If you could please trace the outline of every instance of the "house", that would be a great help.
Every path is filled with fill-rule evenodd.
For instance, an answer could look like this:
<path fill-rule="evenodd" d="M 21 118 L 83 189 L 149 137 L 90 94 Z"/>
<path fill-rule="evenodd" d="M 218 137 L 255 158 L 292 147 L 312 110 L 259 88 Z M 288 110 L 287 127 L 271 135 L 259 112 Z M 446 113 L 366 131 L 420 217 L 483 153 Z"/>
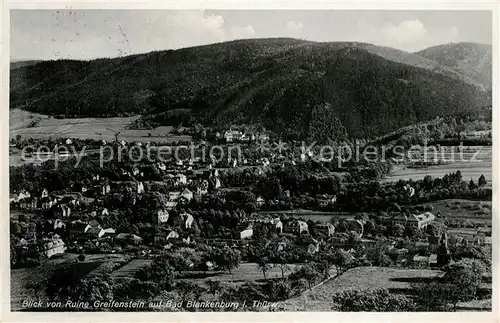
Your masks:
<path fill-rule="evenodd" d="M 348 223 L 350 231 L 354 231 L 360 235 L 358 236 L 362 236 L 364 232 L 364 225 L 366 224 L 365 220 L 361 219 L 355 219 L 353 220 L 349 220 Z"/>
<path fill-rule="evenodd" d="M 284 227 L 285 234 L 286 233 L 291 233 L 300 235 L 304 233 L 309 233 L 309 231 L 307 223 L 303 221 L 297 220 L 292 220 L 287 223 Z"/>
<path fill-rule="evenodd" d="M 417 227 L 420 229 L 424 229 L 436 219 L 435 215 L 429 212 L 424 212 L 426 213 L 415 215 L 412 216 L 417 220 Z M 411 223 L 414 223 L 413 219 Z"/>
<path fill-rule="evenodd" d="M 85 235 L 91 239 L 91 240 L 95 240 L 100 239 L 103 235 L 104 237 L 105 231 L 100 227 L 91 227 L 86 231 Z"/>
<path fill-rule="evenodd" d="M 176 208 L 178 204 L 178 202 L 173 200 L 168 200 L 165 204 L 166 211 L 167 210 L 172 210 Z"/>
<path fill-rule="evenodd" d="M 178 174 L 176 175 L 175 176 L 175 180 L 176 178 L 175 184 L 178 185 L 183 185 L 187 184 L 187 179 L 186 175 L 182 174 Z"/>
<path fill-rule="evenodd" d="M 21 190 L 17 196 L 16 202 L 18 202 L 25 199 L 30 199 L 31 197 L 31 196 L 30 192 L 26 191 L 27 190 L 22 190 L 22 192 Z"/>
<path fill-rule="evenodd" d="M 156 216 L 155 215 L 157 225 L 159 225 L 163 224 L 167 222 L 169 218 L 169 214 L 168 211 L 164 210 L 158 210 Z"/>
<path fill-rule="evenodd" d="M 19 202 L 19 207 L 24 210 L 32 210 L 37 209 L 38 205 L 38 199 L 35 197 L 30 198 L 24 199 Z"/>
<path fill-rule="evenodd" d="M 284 233 L 283 232 L 283 225 L 282 221 L 278 218 L 276 218 L 272 220 L 271 223 L 276 231 L 280 234 Z"/>
<path fill-rule="evenodd" d="M 184 226 L 186 229 L 190 229 L 191 228 L 194 221 L 194 217 L 190 214 L 185 212 L 181 214 L 181 216 L 184 220 Z"/>
<path fill-rule="evenodd" d="M 165 172 L 167 168 L 165 164 L 161 162 L 159 163 L 157 163 L 157 165 L 158 169 L 164 172 L 164 170 Z"/>
<path fill-rule="evenodd" d="M 307 253 L 310 254 L 314 254 L 318 252 L 319 250 L 319 245 L 317 242 L 316 244 L 312 243 L 308 245 L 307 249 Z"/>
<path fill-rule="evenodd" d="M 70 223 L 69 228 L 69 236 L 71 240 L 78 240 L 83 237 L 84 237 L 85 233 L 92 227 L 89 224 L 81 221 L 74 221 Z"/>
<path fill-rule="evenodd" d="M 53 222 L 53 229 L 55 230 L 60 229 L 64 229 L 66 227 L 65 223 L 61 220 L 59 219 L 55 219 Z"/>
<path fill-rule="evenodd" d="M 252 225 L 249 225 L 248 228 L 240 232 L 240 239 L 242 240 L 251 238 L 253 235 L 253 229 Z"/>
<path fill-rule="evenodd" d="M 71 197 L 67 203 L 72 206 L 74 207 L 79 206 L 80 206 L 80 200 L 79 200 L 76 198 L 75 197 Z"/>
<path fill-rule="evenodd" d="M 428 261 L 428 265 L 431 267 L 437 267 L 437 254 L 431 254 L 429 257 Z"/>
<path fill-rule="evenodd" d="M 141 182 L 137 182 L 137 194 L 143 194 L 145 192 L 144 188 L 144 184 Z"/>
<path fill-rule="evenodd" d="M 240 131 L 234 130 L 229 130 L 224 133 L 224 137 L 227 143 L 231 142 L 236 141 L 242 140 L 241 139 L 243 135 Z"/>
<path fill-rule="evenodd" d="M 103 229 L 102 232 L 103 232 L 102 235 L 103 238 L 109 237 L 111 238 L 115 236 L 116 232 L 116 230 L 112 228 L 106 228 L 108 229 Z"/>
<path fill-rule="evenodd" d="M 69 217 L 71 214 L 71 208 L 66 205 L 60 205 L 54 209 L 54 216 L 57 217 Z"/>
<path fill-rule="evenodd" d="M 220 188 L 221 187 L 221 183 L 220 179 L 216 177 L 213 181 L 213 188 L 216 189 Z"/>
<path fill-rule="evenodd" d="M 19 202 L 17 201 L 19 201 L 18 194 L 11 194 L 9 199 L 9 203 Z"/>
<path fill-rule="evenodd" d="M 317 223 L 315 227 L 315 232 L 317 232 L 323 234 L 328 237 L 333 235 L 335 231 L 335 227 L 330 223 Z"/>
<path fill-rule="evenodd" d="M 269 141 L 270 137 L 269 139 L 269 135 L 265 134 L 259 134 L 258 139 L 260 140 L 258 141 L 264 142 Z"/>
<path fill-rule="evenodd" d="M 40 194 L 40 198 L 48 198 L 49 194 L 48 190 L 45 187 L 41 192 Z"/>
<path fill-rule="evenodd" d="M 53 197 L 46 197 L 48 198 L 44 198 L 41 203 L 41 207 L 43 210 L 47 210 L 52 208 L 53 206 L 57 204 L 58 200 L 57 198 Z"/>
<path fill-rule="evenodd" d="M 391 223 L 393 227 L 397 224 L 406 227 L 412 227 L 420 229 L 424 229 L 431 223 L 435 220 L 435 215 L 429 212 L 424 212 L 426 213 L 414 215 L 407 216 L 403 214 L 399 214 L 392 218 Z"/>
<path fill-rule="evenodd" d="M 249 142 L 254 141 L 256 137 L 254 133 L 250 132 L 248 132 L 244 134 L 241 137 L 241 141 L 245 142 Z"/>
<path fill-rule="evenodd" d="M 157 233 L 154 238 L 155 245 L 156 244 L 163 244 L 173 239 L 177 239 L 179 238 L 179 234 L 175 231 L 173 230 L 169 230 L 171 231 Z"/>
<path fill-rule="evenodd" d="M 399 225 L 406 226 L 407 220 L 407 216 L 403 214 L 397 214 L 390 220 L 391 222 L 391 226 L 394 227 L 397 225 Z"/>
<path fill-rule="evenodd" d="M 177 191 L 175 191 L 167 193 L 169 194 L 169 200 L 170 200 L 174 201 L 179 199 L 181 196 L 181 192 Z"/>
<path fill-rule="evenodd" d="M 420 267 L 428 267 L 429 265 L 429 257 L 425 256 L 421 256 L 417 254 L 413 257 L 412 262 L 413 266 Z M 436 258 L 437 260 L 437 257 Z"/>
<path fill-rule="evenodd" d="M 277 232 L 275 233 L 282 234 L 283 232 L 283 224 L 280 219 L 281 218 L 276 218 L 272 219 L 263 219 L 255 220 L 251 223 L 253 228 L 256 232 L 266 228 L 272 232 Z"/>
<path fill-rule="evenodd" d="M 395 246 L 395 242 L 389 246 L 386 252 L 389 255 L 398 256 L 402 256 L 407 254 L 408 253 L 408 249 L 404 248 L 396 248 Z"/>
<path fill-rule="evenodd" d="M 140 237 L 134 234 L 128 233 L 121 233 L 117 235 L 116 234 L 115 240 L 119 242 L 129 244 L 133 244 L 137 245 L 141 243 L 143 239 Z"/>
<path fill-rule="evenodd" d="M 65 223 L 60 219 L 52 219 L 42 218 L 37 225 L 37 231 L 40 232 L 49 233 L 53 233 L 57 231 L 59 232 L 63 232 L 66 228 Z"/>
<path fill-rule="evenodd" d="M 193 198 L 193 194 L 190 190 L 186 188 L 187 189 L 184 189 L 180 195 L 180 197 L 181 197 L 187 200 L 188 202 L 192 200 Z"/>
<path fill-rule="evenodd" d="M 415 189 L 408 184 L 404 187 L 404 189 L 408 197 L 413 197 L 411 196 L 415 195 Z"/>
<path fill-rule="evenodd" d="M 430 235 L 427 237 L 428 245 L 429 243 L 428 250 L 431 252 L 435 252 L 441 243 L 441 237 L 439 236 L 434 236 Z"/>
<path fill-rule="evenodd" d="M 337 200 L 337 196 L 335 195 L 321 194 L 323 195 L 316 195 L 316 200 L 317 204 L 321 207 L 327 207 L 333 205 L 334 205 Z"/>
<path fill-rule="evenodd" d="M 208 193 L 209 184 L 208 180 L 204 179 L 196 187 L 196 191 L 197 195 L 201 196 Z"/>
<path fill-rule="evenodd" d="M 241 139 L 243 135 L 243 133 L 242 132 L 237 130 L 233 130 L 232 132 L 233 138 L 233 140 L 237 141 L 241 141 Z"/>
<path fill-rule="evenodd" d="M 45 255 L 49 258 L 55 255 L 64 253 L 66 249 L 66 247 L 64 243 L 60 237 L 56 235 L 51 239 L 48 241 L 44 243 L 44 251 Z"/>
<path fill-rule="evenodd" d="M 256 203 L 257 207 L 261 207 L 265 204 L 265 200 L 260 196 L 256 199 Z"/>
<path fill-rule="evenodd" d="M 109 194 L 111 191 L 111 187 L 109 183 L 103 183 L 99 186 L 98 190 L 100 194 L 105 195 Z"/>

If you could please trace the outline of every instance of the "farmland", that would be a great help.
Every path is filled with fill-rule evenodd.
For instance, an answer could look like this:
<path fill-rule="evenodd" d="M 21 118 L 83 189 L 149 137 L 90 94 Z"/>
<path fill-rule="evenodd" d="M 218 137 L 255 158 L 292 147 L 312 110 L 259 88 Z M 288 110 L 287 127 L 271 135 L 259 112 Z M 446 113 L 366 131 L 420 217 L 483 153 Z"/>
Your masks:
<path fill-rule="evenodd" d="M 138 271 L 152 263 L 152 260 L 148 259 L 134 259 L 125 265 L 121 267 L 114 271 L 113 270 L 112 277 L 115 278 L 134 278 Z"/>
<path fill-rule="evenodd" d="M 288 216 L 293 218 L 302 219 L 306 221 L 311 220 L 315 222 L 317 221 L 327 223 L 331 223 L 331 219 L 337 219 L 350 220 L 354 219 L 356 215 L 360 215 L 362 212 L 325 212 L 312 210 L 300 209 L 295 209 L 292 211 L 281 211 L 263 212 L 259 212 L 259 214 L 265 214 L 270 215 L 274 217 Z"/>
<path fill-rule="evenodd" d="M 432 176 L 433 178 L 442 177 L 447 174 L 460 170 L 465 181 L 472 179 L 475 181 L 483 174 L 487 180 L 489 185 L 491 185 L 492 175 L 492 146 L 485 147 L 476 147 L 464 150 L 462 159 L 458 152 L 452 152 L 448 151 L 444 152 L 442 157 L 438 155 L 443 160 L 451 162 L 435 166 L 429 166 L 425 168 L 411 168 L 407 166 L 398 167 L 386 177 L 382 179 L 382 182 L 391 182 L 401 180 L 410 180 L 408 179 L 419 180 L 428 175 Z"/>
<path fill-rule="evenodd" d="M 34 300 L 49 301 L 48 296 L 44 288 L 37 288 L 48 281 L 56 271 L 65 270 L 69 270 L 82 278 L 97 270 L 106 263 L 117 264 L 126 261 L 126 257 L 118 254 L 101 254 L 87 255 L 85 261 L 81 262 L 77 261 L 77 254 L 72 254 L 68 253 L 60 257 L 56 257 L 39 267 L 16 269 L 11 269 L 11 306 L 12 310 L 21 310 L 22 300 Z"/>
<path fill-rule="evenodd" d="M 473 222 L 491 226 L 492 220 L 492 201 L 473 201 L 458 199 L 450 199 L 446 200 L 437 201 L 427 204 L 433 206 L 435 213 L 439 212 L 441 217 L 445 217 L 450 218 L 464 220 L 472 220 Z"/>
<path fill-rule="evenodd" d="M 415 282 L 424 281 L 438 277 L 442 272 L 438 270 L 424 269 L 399 269 L 380 267 L 357 267 L 349 270 L 339 277 L 330 280 L 298 297 L 282 302 L 278 306 L 281 310 L 294 311 L 330 311 L 333 306 L 332 296 L 337 292 L 341 292 L 345 290 L 361 288 L 365 289 L 378 288 L 386 288 L 392 292 L 406 294 L 411 294 L 410 287 L 410 283 Z M 491 309 L 491 300 L 486 300 L 480 302 L 476 301 L 471 304 L 460 304 L 461 309 L 465 310 L 472 307 L 479 306 Z M 485 288 L 491 285 L 484 284 Z"/>
<path fill-rule="evenodd" d="M 187 135 L 175 135 L 171 133 L 174 127 L 164 126 L 149 130 L 145 130 L 127 129 L 140 116 L 126 117 L 100 118 L 89 118 L 57 119 L 45 115 L 28 112 L 18 109 L 10 110 L 10 137 L 12 138 L 18 135 L 24 138 L 42 139 L 55 138 L 74 138 L 104 140 L 111 141 L 115 139 L 115 133 L 121 132 L 119 138 L 128 141 L 137 141 L 144 142 L 153 140 L 169 142 L 178 141 L 188 141 L 192 138 Z"/>

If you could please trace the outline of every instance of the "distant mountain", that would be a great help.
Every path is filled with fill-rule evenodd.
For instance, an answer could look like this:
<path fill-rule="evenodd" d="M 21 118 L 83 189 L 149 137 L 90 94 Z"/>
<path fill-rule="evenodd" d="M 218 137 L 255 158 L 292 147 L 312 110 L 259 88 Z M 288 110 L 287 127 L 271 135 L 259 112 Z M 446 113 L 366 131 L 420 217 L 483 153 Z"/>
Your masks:
<path fill-rule="evenodd" d="M 446 66 L 479 82 L 489 88 L 492 88 L 492 46 L 487 44 L 471 43 L 463 42 L 461 43 L 455 43 L 436 46 L 425 49 L 415 54 L 417 54 L 435 61 L 441 65 Z"/>
<path fill-rule="evenodd" d="M 29 60 L 23 61 L 25 60 L 22 60 L 18 61 L 11 61 L 10 64 L 10 70 L 12 70 L 23 67 L 28 66 L 34 65 L 42 61 L 40 60 Z"/>
<path fill-rule="evenodd" d="M 232 124 L 260 124 L 271 130 L 304 137 L 311 134 L 332 133 L 317 127 L 329 126 L 333 132 L 344 128 L 347 135 L 357 137 L 376 136 L 434 116 L 458 113 L 491 103 L 490 96 L 475 80 L 451 68 L 419 55 L 363 43 L 341 42 L 322 43 L 283 38 L 242 40 L 189 48 L 148 53 L 120 58 L 88 61 L 47 61 L 13 70 L 11 74 L 10 107 L 61 117 L 98 117 L 143 114 L 142 125 L 205 123 L 224 126 Z"/>

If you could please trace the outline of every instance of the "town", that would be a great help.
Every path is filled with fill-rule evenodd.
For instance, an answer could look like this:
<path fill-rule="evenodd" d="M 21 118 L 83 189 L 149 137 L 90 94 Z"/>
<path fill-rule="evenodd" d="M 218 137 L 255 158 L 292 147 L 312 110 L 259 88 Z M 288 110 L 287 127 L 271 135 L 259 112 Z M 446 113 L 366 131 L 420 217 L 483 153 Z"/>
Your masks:
<path fill-rule="evenodd" d="M 175 312 L 175 322 L 191 312 L 262 312 L 275 318 L 280 312 L 306 312 L 302 319 L 315 320 L 308 312 L 404 312 L 409 316 L 416 312 L 494 312 L 493 275 L 495 264 L 494 222 L 493 129 L 493 21 L 495 6 L 455 11 L 450 4 L 440 10 L 333 9 L 251 9 L 224 8 L 223 2 L 208 10 L 165 9 L 135 10 L 132 2 L 125 8 L 59 8 L 6 10 L 10 33 L 6 54 L 10 56 L 8 95 L 9 148 L 8 257 L 10 267 L 2 294 L 10 296 L 10 321 L 47 312 L 106 312 L 107 319 L 123 312 Z"/>
<path fill-rule="evenodd" d="M 15 268 L 38 266 L 50 262 L 87 266 L 86 279 L 107 275 L 119 281 L 121 288 L 141 287 L 152 301 L 158 296 L 145 288 L 155 281 L 155 290 L 161 290 L 166 283 L 173 290 L 176 281 L 185 291 L 179 297 L 202 294 L 204 286 L 220 286 L 226 279 L 231 288 L 249 289 L 262 296 L 249 302 L 275 302 L 290 299 L 324 280 L 341 275 L 352 267 L 367 266 L 399 268 L 439 269 L 452 262 L 471 255 L 491 264 L 491 201 L 491 189 L 484 176 L 466 183 L 459 171 L 435 179 L 427 175 L 424 179 L 381 183 L 381 179 L 393 169 L 394 158 L 380 162 L 346 161 L 340 168 L 335 159 L 317 158 L 319 146 L 307 151 L 299 149 L 295 141 L 277 148 L 268 135 L 248 133 L 237 130 L 209 133 L 204 129 L 198 141 L 205 147 L 217 146 L 221 154 L 237 146 L 243 155 L 233 159 L 213 156 L 209 160 L 187 154 L 165 163 L 160 154 L 137 161 L 128 153 L 139 147 L 154 147 L 155 143 L 88 141 L 84 142 L 94 148 L 120 149 L 121 155 L 100 165 L 99 153 L 85 155 L 77 168 L 67 156 L 56 165 L 52 159 L 39 165 L 27 164 L 11 169 L 11 265 Z M 11 148 L 67 145 L 81 149 L 82 144 L 76 137 L 55 141 L 26 141 L 19 137 L 11 142 Z M 456 218 L 432 204 L 443 199 L 451 209 L 461 207 L 479 211 L 477 220 Z M 241 267 L 261 273 L 262 277 L 244 284 L 231 284 L 234 271 Z M 244 302 L 245 292 L 227 295 L 214 294 L 215 299 Z M 116 295 L 118 300 L 127 300 L 130 295 Z M 268 288 L 271 296 L 264 296 Z"/>

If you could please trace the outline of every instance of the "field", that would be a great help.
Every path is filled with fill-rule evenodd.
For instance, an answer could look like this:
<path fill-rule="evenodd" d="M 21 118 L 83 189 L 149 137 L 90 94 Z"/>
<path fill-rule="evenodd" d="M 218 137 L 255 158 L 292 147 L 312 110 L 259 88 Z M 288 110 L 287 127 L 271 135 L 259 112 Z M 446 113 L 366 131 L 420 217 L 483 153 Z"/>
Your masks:
<path fill-rule="evenodd" d="M 492 179 L 492 146 L 485 146 L 483 147 L 478 147 L 470 148 L 470 150 L 464 150 L 462 159 L 458 152 L 451 153 L 448 151 L 441 156 L 446 160 L 451 160 L 451 163 L 435 166 L 429 166 L 426 168 L 411 168 L 406 166 L 398 167 L 388 176 L 382 179 L 382 182 L 389 182 L 401 180 L 407 180 L 411 179 L 416 180 L 422 179 L 427 175 L 434 177 L 432 178 L 440 177 L 458 170 L 462 173 L 463 179 L 468 181 L 472 179 L 476 182 L 481 175 L 484 175 L 490 186 Z M 475 157 L 475 155 L 478 150 L 479 152 Z"/>
<path fill-rule="evenodd" d="M 74 138 L 104 140 L 111 141 L 115 140 L 115 132 L 120 132 L 119 139 L 129 141 L 163 141 L 167 142 L 178 141 L 188 141 L 192 138 L 187 135 L 175 135 L 171 133 L 173 127 L 165 126 L 150 130 L 139 130 L 125 129 L 131 124 L 140 117 L 139 116 L 127 117 L 99 118 L 88 118 L 58 119 L 43 115 L 29 112 L 18 109 L 12 109 L 9 116 L 10 122 L 10 138 L 20 135 L 24 138 L 44 139 L 51 138 Z"/>
<path fill-rule="evenodd" d="M 213 280 L 235 284 L 242 284 L 246 282 L 251 282 L 258 283 L 264 281 L 264 276 L 256 263 L 242 263 L 239 267 L 235 269 L 230 273 L 226 271 L 222 272 L 209 272 L 205 275 L 201 272 L 192 272 L 199 277 L 193 277 L 182 279 L 197 283 L 204 283 L 209 280 Z M 277 267 L 272 267 L 266 274 L 269 279 L 281 277 L 281 270 Z M 289 270 L 284 274 L 287 276 L 301 266 L 297 264 L 289 264 Z"/>
<path fill-rule="evenodd" d="M 49 299 L 43 287 L 35 288 L 31 286 L 36 286 L 41 283 L 42 287 L 46 281 L 50 279 L 56 270 L 64 268 L 70 269 L 74 272 L 78 273 L 78 276 L 81 278 L 100 266 L 103 262 L 83 262 L 85 263 L 63 264 L 49 264 L 38 267 L 18 269 L 11 270 L 11 311 L 18 311 L 22 309 L 22 302 L 25 300 L 30 300 L 35 301 L 39 300 L 44 301 L 48 301 Z"/>
<path fill-rule="evenodd" d="M 40 300 L 44 301 L 48 300 L 48 296 L 43 288 L 34 288 L 38 282 L 43 285 L 53 275 L 56 270 L 64 269 L 69 270 L 81 278 L 97 270 L 103 265 L 107 263 L 118 263 L 126 261 L 125 256 L 118 254 L 104 254 L 86 255 L 85 262 L 77 262 L 77 254 L 72 254 L 68 253 L 56 258 L 50 260 L 46 263 L 37 267 L 17 269 L 10 270 L 11 276 L 11 307 L 12 311 L 18 311 L 22 309 L 22 302 L 25 300 Z"/>
<path fill-rule="evenodd" d="M 437 277 L 441 273 L 439 270 L 423 269 L 398 269 L 379 267 L 359 267 L 347 271 L 343 275 L 332 279 L 304 294 L 300 296 L 280 303 L 277 307 L 281 310 L 294 311 L 330 311 L 333 306 L 333 302 L 332 297 L 335 292 L 356 288 L 368 289 L 371 288 L 386 288 L 392 292 L 406 294 L 410 293 L 410 284 L 413 282 L 423 281 Z M 460 304 L 459 308 L 462 310 L 472 309 L 477 310 L 476 306 L 480 306 L 484 310 L 489 307 L 491 311 L 491 300 L 485 300 L 480 302 L 476 301 L 464 304 Z"/>
<path fill-rule="evenodd" d="M 441 217 L 445 217 L 450 218 L 464 220 L 471 220 L 475 223 L 484 224 L 491 227 L 492 219 L 492 201 L 474 201 L 459 199 L 450 199 L 446 200 L 442 200 L 425 204 L 434 206 L 433 214 L 439 212 Z"/>
<path fill-rule="evenodd" d="M 305 221 L 310 220 L 314 221 L 314 222 L 318 221 L 327 223 L 331 223 L 331 219 L 335 219 L 352 220 L 357 215 L 362 213 L 350 212 L 326 212 L 310 210 L 300 209 L 295 209 L 292 211 L 267 211 L 259 212 L 259 214 L 266 214 L 277 217 L 284 215 L 291 217 L 304 219 Z"/>
<path fill-rule="evenodd" d="M 137 273 L 138 272 L 143 268 L 153 262 L 153 260 L 149 259 L 135 259 L 123 266 L 114 271 L 113 270 L 112 277 L 115 278 L 134 278 Z"/>

